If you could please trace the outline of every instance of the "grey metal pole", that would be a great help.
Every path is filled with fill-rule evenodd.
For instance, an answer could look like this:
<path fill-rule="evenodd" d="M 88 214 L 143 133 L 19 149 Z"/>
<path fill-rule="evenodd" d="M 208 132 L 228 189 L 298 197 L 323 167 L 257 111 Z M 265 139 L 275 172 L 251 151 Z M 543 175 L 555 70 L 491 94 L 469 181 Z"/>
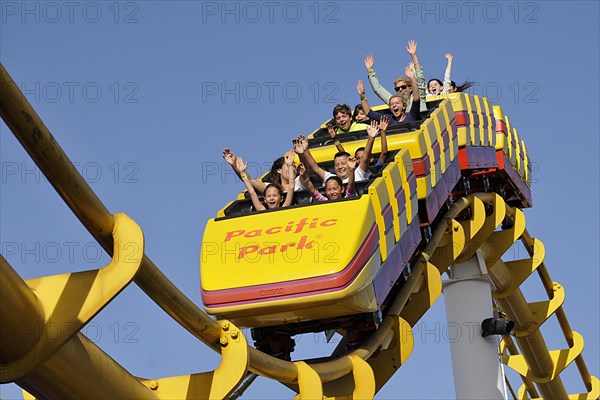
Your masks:
<path fill-rule="evenodd" d="M 491 293 L 493 289 L 487 273 L 485 261 L 478 251 L 472 258 L 462 263 L 451 266 L 449 272 L 450 278 L 443 282 L 443 292 L 445 301 L 447 317 L 446 335 L 450 344 L 456 399 L 507 399 L 502 366 L 498 353 L 498 336 L 489 336 L 484 339 L 481 335 L 481 323 L 484 319 L 493 317 L 493 306 Z"/>

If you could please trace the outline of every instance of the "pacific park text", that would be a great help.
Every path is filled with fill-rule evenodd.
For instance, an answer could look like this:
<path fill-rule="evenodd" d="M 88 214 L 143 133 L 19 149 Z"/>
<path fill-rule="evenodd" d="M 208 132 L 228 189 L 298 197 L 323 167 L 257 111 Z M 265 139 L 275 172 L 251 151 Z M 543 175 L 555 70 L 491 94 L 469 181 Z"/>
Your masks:
<path fill-rule="evenodd" d="M 338 219 L 328 219 L 321 221 L 317 218 L 303 218 L 298 221 L 289 221 L 286 225 L 274 226 L 263 229 L 246 230 L 242 229 L 226 232 L 224 242 L 228 242 L 234 238 L 256 238 L 265 235 L 274 235 L 285 232 L 299 234 L 306 230 L 313 229 L 330 227 L 336 225 Z M 299 240 L 285 243 L 277 244 L 270 243 L 264 246 L 260 246 L 255 243 L 241 247 L 238 254 L 238 259 L 243 259 L 246 255 L 254 253 L 261 255 L 273 254 L 277 252 L 285 253 L 291 246 L 298 250 L 307 249 L 312 249 L 315 240 L 308 240 L 308 235 L 303 235 Z"/>

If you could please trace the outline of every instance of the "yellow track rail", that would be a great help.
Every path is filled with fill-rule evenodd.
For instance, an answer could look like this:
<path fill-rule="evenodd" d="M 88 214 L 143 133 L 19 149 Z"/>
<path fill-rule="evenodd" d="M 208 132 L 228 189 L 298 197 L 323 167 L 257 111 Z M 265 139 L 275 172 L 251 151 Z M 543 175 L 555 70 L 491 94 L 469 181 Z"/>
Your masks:
<path fill-rule="evenodd" d="M 228 321 L 214 321 L 179 291 L 143 252 L 143 236 L 136 224 L 124 215 L 112 215 L 78 173 L 74 173 L 70 161 L 3 67 L 0 64 L 0 114 L 20 142 L 82 223 L 114 259 L 102 270 L 40 278 L 24 283 L 4 258 L 0 258 L 2 304 L 12 304 L 21 312 L 15 313 L 4 308 L 0 313 L 0 324 L 42 322 L 46 324 L 58 321 L 73 324 L 74 329 L 47 349 L 36 340 L 3 344 L 0 354 L 0 382 L 14 381 L 34 394 L 44 397 L 200 398 L 228 398 L 250 371 L 282 382 L 297 390 L 301 398 L 338 397 L 371 398 L 406 360 L 412 350 L 412 334 L 405 327 L 414 325 L 441 294 L 441 274 L 453 263 L 470 258 L 478 250 L 484 253 L 491 277 L 497 289 L 494 294 L 499 307 L 517 322 L 516 340 L 521 353 L 510 339 L 504 342 L 504 361 L 523 375 L 524 385 L 518 397 L 538 396 L 537 389 L 543 398 L 566 398 L 567 394 L 559 375 L 569 362 L 575 361 L 588 392 L 571 398 L 598 398 L 598 379 L 590 376 L 581 355 L 582 338 L 571 330 L 561 307 L 562 288 L 552 283 L 542 262 L 539 243 L 524 230 L 524 216 L 520 210 L 507 207 L 502 198 L 492 193 L 460 198 L 439 222 L 430 241 L 420 255 L 408 280 L 394 300 L 378 330 L 359 348 L 321 363 L 288 362 L 269 356 L 249 346 L 242 332 Z M 149 380 L 135 378 L 77 331 L 132 281 L 182 326 L 211 348 L 222 353 L 222 363 L 216 370 L 204 373 Z M 556 314 L 570 349 L 557 352 L 548 351 L 538 328 L 552 313 Z M 526 304 L 518 286 L 536 269 L 549 296 L 548 305 Z M 500 256 L 519 238 L 530 251 L 531 258 L 520 263 L 501 261 Z M 58 298 L 77 299 L 83 286 L 90 288 L 82 299 L 64 308 L 51 308 Z M 132 250 L 133 262 L 124 266 L 119 255 Z M 513 221 L 511 229 L 496 230 L 506 218 Z M 468 207 L 471 216 L 468 220 L 459 217 Z M 80 365 L 85 353 L 89 364 Z M 133 250 L 118 244 L 135 244 Z M 539 318 L 541 309 L 550 310 Z M 70 169 L 67 175 L 58 166 Z"/>

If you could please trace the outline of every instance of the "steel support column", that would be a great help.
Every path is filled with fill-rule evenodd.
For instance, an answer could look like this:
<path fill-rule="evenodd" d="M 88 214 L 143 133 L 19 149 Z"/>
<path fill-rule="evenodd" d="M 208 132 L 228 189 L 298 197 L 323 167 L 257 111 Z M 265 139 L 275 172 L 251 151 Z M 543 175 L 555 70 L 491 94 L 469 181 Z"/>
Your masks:
<path fill-rule="evenodd" d="M 491 294 L 491 286 L 483 257 L 478 251 L 471 259 L 459 264 L 452 265 L 449 272 L 450 278 L 443 283 L 443 292 L 446 306 L 447 320 L 447 338 L 450 343 L 456 398 L 461 399 L 507 399 L 503 371 L 498 352 L 498 336 L 482 337 L 480 325 L 484 319 L 493 317 L 493 304 Z"/>

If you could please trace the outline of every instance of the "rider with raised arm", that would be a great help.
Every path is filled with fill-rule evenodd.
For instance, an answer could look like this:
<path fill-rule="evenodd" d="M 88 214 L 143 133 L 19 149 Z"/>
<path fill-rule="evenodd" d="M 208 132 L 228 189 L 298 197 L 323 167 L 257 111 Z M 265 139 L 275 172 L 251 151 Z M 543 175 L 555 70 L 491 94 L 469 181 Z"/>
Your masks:
<path fill-rule="evenodd" d="M 308 140 L 302 135 L 293 140 L 294 150 L 299 156 L 301 161 L 307 169 L 311 170 L 325 183 L 329 177 L 335 175 L 320 167 L 312 156 L 308 147 Z M 368 180 L 371 174 L 369 170 L 369 160 L 375 139 L 379 132 L 379 127 L 378 129 L 377 124 L 374 120 L 367 130 L 368 138 L 364 153 L 365 157 L 361 158 L 359 166 L 353 172 L 356 181 Z M 335 173 L 344 183 L 348 181 L 349 176 L 352 172 L 348 166 L 348 158 L 350 154 L 346 152 L 338 152 L 334 157 L 334 165 Z"/>
<path fill-rule="evenodd" d="M 264 191 L 264 205 L 260 200 L 246 172 L 247 164 L 239 155 L 235 160 L 235 164 L 232 166 L 246 187 L 254 207 L 258 211 L 288 206 L 292 203 L 294 195 L 294 179 L 291 179 L 288 183 L 287 190 L 284 194 L 284 188 L 278 183 L 272 183 L 268 185 Z M 295 170 L 285 163 L 284 168 L 288 177 L 296 176 Z"/>
<path fill-rule="evenodd" d="M 319 191 L 310 180 L 302 162 L 299 166 L 298 171 L 302 182 L 312 196 L 313 201 L 320 202 L 344 198 L 348 198 L 356 195 L 355 186 L 354 173 L 349 173 L 348 181 L 345 192 L 343 190 L 343 183 L 340 177 L 332 174 L 324 183 L 325 191 L 325 195 L 321 194 Z M 347 163 L 350 170 L 353 171 L 356 169 L 357 161 L 354 157 L 348 157 Z"/>
<path fill-rule="evenodd" d="M 384 164 L 386 160 L 388 150 L 386 134 L 387 128 L 389 124 L 389 118 L 385 115 L 379 120 L 378 126 L 380 130 L 381 144 L 381 152 L 377 162 L 378 163 L 374 164 L 379 166 Z M 337 139 L 337 135 L 334 129 L 329 129 L 329 134 L 331 138 L 335 141 L 337 150 L 340 152 L 346 152 L 343 146 Z M 355 157 L 359 163 L 362 158 L 364 154 L 365 147 L 359 147 L 355 152 Z M 369 157 L 369 162 L 372 163 L 372 157 Z"/>
<path fill-rule="evenodd" d="M 392 94 L 381 85 L 373 69 L 374 63 L 374 56 L 368 53 L 364 60 L 365 67 L 368 73 L 368 79 L 371 85 L 372 89 L 383 102 L 387 104 Z M 394 81 L 395 94 L 403 96 L 408 100 L 412 97 L 410 96 L 412 88 L 409 77 L 403 77 L 397 77 Z"/>
<path fill-rule="evenodd" d="M 451 93 L 451 75 L 452 63 L 453 57 L 451 53 L 446 53 L 445 57 L 447 60 L 447 66 L 445 72 L 443 84 L 439 79 L 435 78 L 429 80 L 427 85 L 428 91 L 428 96 L 433 96 L 446 94 Z"/>
<path fill-rule="evenodd" d="M 406 101 L 401 95 L 392 95 L 389 102 L 389 107 L 391 112 L 390 125 L 394 125 L 405 122 L 411 122 L 420 119 L 420 113 L 419 109 L 420 100 L 412 66 L 410 65 L 406 67 L 405 72 L 410 79 L 413 90 L 412 95 L 413 102 L 411 108 L 407 114 L 406 111 Z M 361 103 L 369 118 L 373 120 L 380 121 L 384 114 L 372 110 L 366 98 L 364 85 L 361 79 L 359 80 L 356 86 L 359 95 L 361 99 Z"/>

